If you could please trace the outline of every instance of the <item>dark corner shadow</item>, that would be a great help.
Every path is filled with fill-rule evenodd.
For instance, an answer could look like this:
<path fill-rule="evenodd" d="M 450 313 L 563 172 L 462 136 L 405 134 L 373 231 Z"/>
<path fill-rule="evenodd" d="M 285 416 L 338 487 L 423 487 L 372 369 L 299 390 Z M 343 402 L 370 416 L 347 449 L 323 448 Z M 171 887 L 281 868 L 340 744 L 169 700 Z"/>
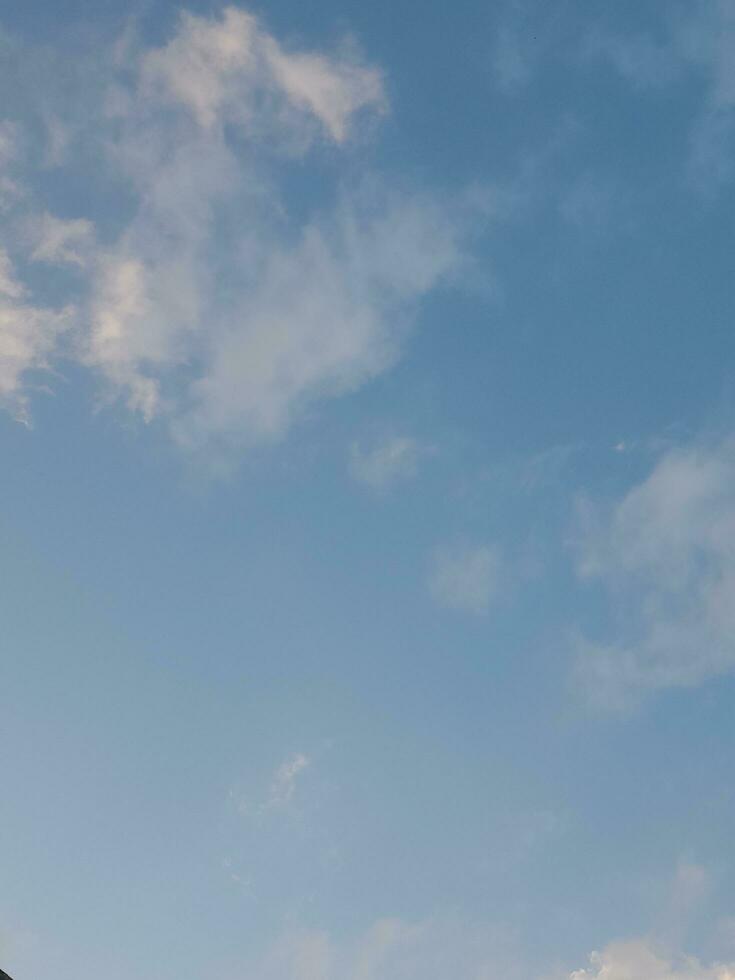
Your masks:
<path fill-rule="evenodd" d="M 6 973 L 1 969 L 0 970 L 0 980 L 12 980 L 12 978 Z"/>

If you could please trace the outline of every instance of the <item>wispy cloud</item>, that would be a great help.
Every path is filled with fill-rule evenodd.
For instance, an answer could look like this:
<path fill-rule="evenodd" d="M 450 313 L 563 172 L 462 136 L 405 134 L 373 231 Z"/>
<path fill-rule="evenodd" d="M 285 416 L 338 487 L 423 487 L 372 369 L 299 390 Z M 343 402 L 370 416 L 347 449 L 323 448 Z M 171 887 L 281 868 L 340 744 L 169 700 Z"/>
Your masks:
<path fill-rule="evenodd" d="M 383 490 L 397 483 L 406 481 L 416 476 L 421 461 L 435 450 L 428 446 L 409 436 L 391 436 L 377 443 L 364 447 L 356 443 L 351 446 L 349 462 L 350 473 L 355 480 L 377 491 Z"/>
<path fill-rule="evenodd" d="M 302 772 L 309 768 L 311 761 L 309 757 L 302 753 L 296 753 L 280 765 L 274 774 L 270 787 L 266 808 L 285 806 L 290 802 L 295 792 L 297 779 Z"/>
<path fill-rule="evenodd" d="M 267 792 L 255 793 L 253 799 L 232 788 L 228 796 L 241 816 L 263 816 L 270 811 L 284 808 L 292 802 L 299 778 L 312 764 L 312 759 L 303 752 L 296 752 L 284 760 L 273 773 L 268 784 Z"/>
<path fill-rule="evenodd" d="M 648 691 L 673 687 L 689 687 L 735 669 L 735 613 L 731 599 L 735 584 L 735 442 L 728 440 L 713 446 L 692 445 L 663 453 L 649 476 L 608 509 L 582 503 L 577 556 L 581 578 L 601 584 L 609 599 L 618 634 L 610 643 L 580 640 L 575 676 L 593 701 L 612 707 L 625 707 Z"/>
<path fill-rule="evenodd" d="M 74 309 L 53 310 L 36 306 L 29 300 L 27 289 L 17 278 L 13 264 L 7 252 L 0 247 L 0 404 L 4 404 L 19 421 L 29 423 L 29 390 L 32 386 L 28 378 L 29 372 L 48 369 L 60 335 L 69 328 Z"/>
<path fill-rule="evenodd" d="M 93 259 L 92 251 L 95 246 L 94 235 L 94 227 L 91 221 L 84 219 L 63 220 L 47 213 L 43 213 L 31 219 L 27 226 L 27 234 L 32 250 L 30 256 L 32 262 L 45 262 L 50 264 L 78 266 L 82 268 L 88 265 Z"/>
<path fill-rule="evenodd" d="M 691 128 L 691 151 L 689 161 L 691 172 L 701 190 L 710 193 L 733 176 L 733 150 L 735 146 L 735 71 L 732 66 L 735 47 L 735 4 L 730 0 L 708 0 L 699 4 L 662 8 L 660 36 L 637 34 L 614 34 L 604 30 L 592 31 L 587 40 L 586 51 L 588 55 L 604 59 L 627 81 L 640 90 L 662 90 L 688 72 L 697 72 L 705 78 L 704 97 Z"/>
<path fill-rule="evenodd" d="M 20 271 L 38 262 L 75 266 L 78 278 L 69 287 L 76 314 L 73 332 L 59 345 L 58 312 L 33 305 L 36 338 L 27 351 L 18 351 L 16 311 L 4 316 L 0 346 L 3 397 L 28 407 L 28 372 L 70 357 L 100 377 L 104 393 L 148 422 L 158 422 L 187 450 L 242 447 L 279 438 L 314 402 L 355 389 L 395 363 L 421 298 L 458 269 L 471 208 L 426 194 L 398 191 L 368 172 L 358 178 L 350 143 L 371 134 L 374 120 L 387 110 L 382 74 L 346 46 L 335 54 L 285 48 L 250 12 L 231 6 L 213 18 L 183 12 L 171 40 L 150 50 L 128 38 L 124 63 L 95 63 L 87 89 L 100 92 L 92 126 L 67 126 L 59 111 L 49 116 L 66 136 L 65 167 L 94 154 L 110 201 L 119 205 L 116 221 L 95 230 L 95 214 L 57 216 L 35 206 L 27 193 L 13 226 L 27 230 L 5 244 Z M 295 170 L 312 167 L 333 182 L 323 200 L 293 206 L 288 191 Z M 0 170 L 14 158 L 11 129 L 0 129 Z"/>

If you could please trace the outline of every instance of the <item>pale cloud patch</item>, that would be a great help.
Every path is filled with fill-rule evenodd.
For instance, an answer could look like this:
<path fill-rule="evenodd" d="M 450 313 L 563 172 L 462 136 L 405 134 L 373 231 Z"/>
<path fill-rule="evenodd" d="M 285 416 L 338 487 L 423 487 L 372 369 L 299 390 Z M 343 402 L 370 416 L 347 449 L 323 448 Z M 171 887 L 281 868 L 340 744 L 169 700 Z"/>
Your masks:
<path fill-rule="evenodd" d="M 502 563 L 498 549 L 488 545 L 457 545 L 438 549 L 434 555 L 429 577 L 429 591 L 437 603 L 448 608 L 476 615 L 486 615 L 501 585 Z"/>
<path fill-rule="evenodd" d="M 376 491 L 384 490 L 397 483 L 408 481 L 416 476 L 422 460 L 434 450 L 430 447 L 409 436 L 391 436 L 375 444 L 365 447 L 355 443 L 350 447 L 349 472 L 355 480 Z"/>
<path fill-rule="evenodd" d="M 208 19 L 185 11 L 181 13 L 176 36 L 160 49 L 148 52 L 142 58 L 141 82 L 144 94 L 153 98 L 160 93 L 171 102 L 185 104 L 202 127 L 213 126 L 227 101 L 236 98 L 246 75 L 255 73 L 256 45 L 258 30 L 256 18 L 244 11 L 228 6 L 219 18 Z"/>
<path fill-rule="evenodd" d="M 0 212 L 7 211 L 22 195 L 22 188 L 17 178 L 13 173 L 21 154 L 21 136 L 17 125 L 7 120 L 0 120 Z"/>
<path fill-rule="evenodd" d="M 637 35 L 627 36 L 615 35 L 595 30 L 586 40 L 585 49 L 586 57 L 605 60 L 628 82 L 638 89 L 661 88 L 673 81 L 681 70 L 681 56 L 669 39 L 665 41 L 658 41 L 650 37 Z"/>
<path fill-rule="evenodd" d="M 662 455 L 648 476 L 607 510 L 584 502 L 580 511 L 580 531 L 577 542 L 577 567 L 582 579 L 600 584 L 607 594 L 619 635 L 609 643 L 580 639 L 575 675 L 592 701 L 611 708 L 625 708 L 648 691 L 676 687 L 690 687 L 735 669 L 735 500 L 735 442 L 728 440 L 713 446 L 692 446 L 670 450 Z"/>
<path fill-rule="evenodd" d="M 502 25 L 499 29 L 493 46 L 492 59 L 492 65 L 495 76 L 501 88 L 507 90 L 512 90 L 524 85 L 529 81 L 532 75 L 533 64 L 531 54 L 522 42 L 520 32 L 508 25 Z"/>
<path fill-rule="evenodd" d="M 7 119 L 0 123 L 0 167 L 5 167 L 16 158 L 18 151 L 18 136 L 17 127 Z"/>
<path fill-rule="evenodd" d="M 32 244 L 31 261 L 85 267 L 90 259 L 90 251 L 94 243 L 94 225 L 87 219 L 63 220 L 47 212 L 29 221 L 28 234 Z"/>
<path fill-rule="evenodd" d="M 359 110 L 370 107 L 382 110 L 385 100 L 381 74 L 375 70 L 347 62 L 331 64 L 326 58 L 312 54 L 287 54 L 272 39 L 267 50 L 267 58 L 274 80 L 294 105 L 311 111 L 322 123 L 332 138 L 338 143 L 344 142 L 348 134 L 349 119 Z"/>

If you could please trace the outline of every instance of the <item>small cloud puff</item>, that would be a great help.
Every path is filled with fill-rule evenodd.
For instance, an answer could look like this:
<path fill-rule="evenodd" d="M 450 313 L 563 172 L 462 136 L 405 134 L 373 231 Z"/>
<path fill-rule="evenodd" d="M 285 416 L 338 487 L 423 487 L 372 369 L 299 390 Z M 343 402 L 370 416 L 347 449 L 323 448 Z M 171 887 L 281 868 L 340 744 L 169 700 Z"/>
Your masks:
<path fill-rule="evenodd" d="M 223 117 L 245 121 L 255 109 L 253 98 L 258 89 L 267 97 L 284 98 L 292 107 L 312 114 L 336 143 L 346 140 L 350 120 L 358 110 L 371 107 L 379 110 L 384 107 L 385 99 L 381 73 L 375 68 L 310 52 L 287 52 L 274 37 L 263 30 L 255 16 L 237 7 L 226 7 L 220 19 L 210 19 L 185 12 L 181 14 L 178 31 L 174 38 L 162 48 L 147 53 L 142 60 L 142 91 L 149 96 L 160 96 L 187 107 L 201 127 L 206 129 L 222 121 Z"/>

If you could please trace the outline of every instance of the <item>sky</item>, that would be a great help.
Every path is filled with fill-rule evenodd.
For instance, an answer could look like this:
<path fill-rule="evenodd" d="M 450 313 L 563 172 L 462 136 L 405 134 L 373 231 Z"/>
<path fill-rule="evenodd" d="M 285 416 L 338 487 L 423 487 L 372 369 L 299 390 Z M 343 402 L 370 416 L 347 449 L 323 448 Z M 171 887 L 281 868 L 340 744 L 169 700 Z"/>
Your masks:
<path fill-rule="evenodd" d="M 735 726 L 735 289 L 735 0 L 512 1 L 398 4 L 382 0 L 262 0 L 248 5 L 160 0 L 30 0 L 0 8 L 0 779 L 0 966 L 17 980 L 605 980 L 735 980 Z"/>

